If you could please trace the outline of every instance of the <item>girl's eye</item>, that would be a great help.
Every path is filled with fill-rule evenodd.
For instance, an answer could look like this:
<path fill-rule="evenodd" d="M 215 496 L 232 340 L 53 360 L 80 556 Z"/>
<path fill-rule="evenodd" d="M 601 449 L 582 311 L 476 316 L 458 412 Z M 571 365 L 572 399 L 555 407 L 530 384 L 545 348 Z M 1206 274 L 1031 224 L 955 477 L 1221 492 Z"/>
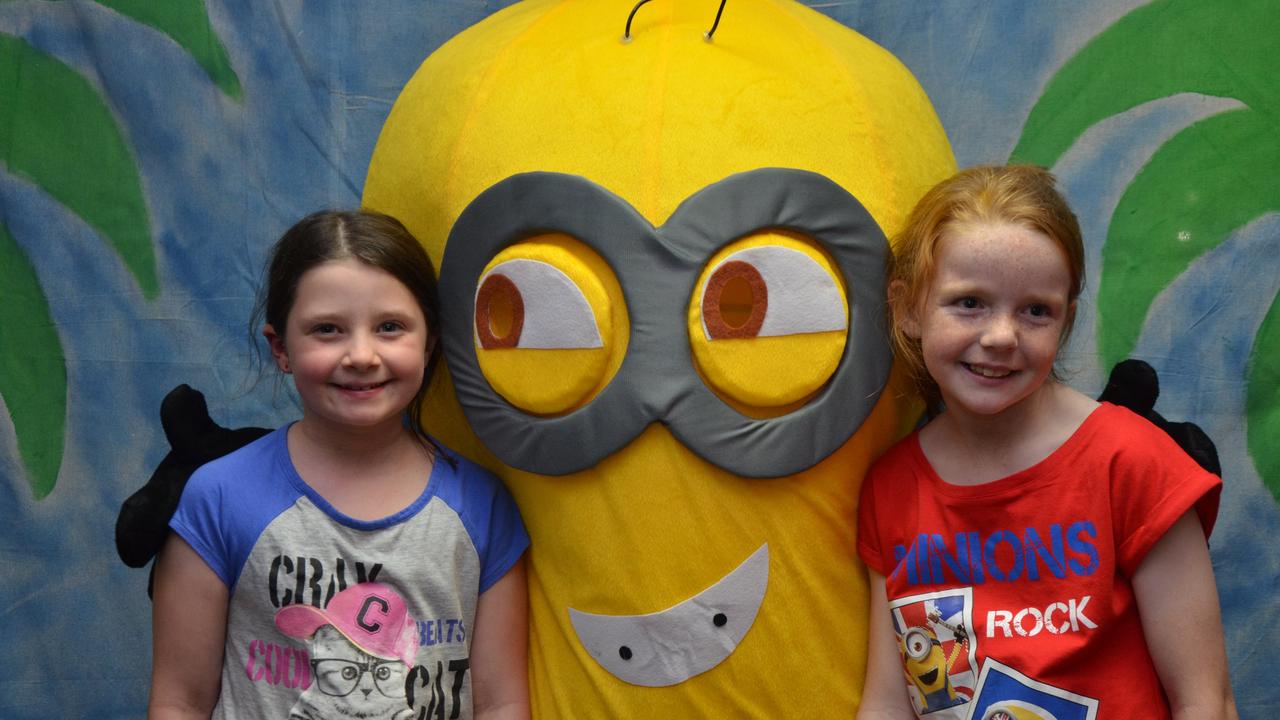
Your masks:
<path fill-rule="evenodd" d="M 973 297 L 964 297 L 959 300 L 959 305 L 965 309 L 975 309 L 979 307 L 979 301 Z"/>
<path fill-rule="evenodd" d="M 312 332 L 315 334 L 322 335 L 335 334 L 338 330 L 337 326 L 331 323 L 322 323 L 313 327 Z"/>
<path fill-rule="evenodd" d="M 403 326 L 398 321 L 385 321 L 378 326 L 378 332 L 390 333 L 399 331 L 403 329 Z"/>
<path fill-rule="evenodd" d="M 1029 314 L 1033 317 L 1039 318 L 1048 317 L 1050 313 L 1048 307 L 1040 304 L 1029 306 L 1028 310 Z"/>

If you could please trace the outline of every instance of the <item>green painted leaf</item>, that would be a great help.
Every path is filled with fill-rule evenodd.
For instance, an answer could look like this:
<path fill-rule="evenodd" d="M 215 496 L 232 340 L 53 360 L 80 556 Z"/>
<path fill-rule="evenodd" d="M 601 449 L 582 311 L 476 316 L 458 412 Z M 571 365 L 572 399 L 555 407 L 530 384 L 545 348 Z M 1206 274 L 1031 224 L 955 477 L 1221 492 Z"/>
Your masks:
<path fill-rule="evenodd" d="M 67 400 L 67 377 L 64 355 L 46 299 L 39 286 L 33 267 L 6 228 L 0 224 L 0 391 L 14 426 L 19 454 L 26 470 L 35 499 L 45 498 L 54 487 L 62 461 Z"/>
<path fill-rule="evenodd" d="M 95 89 L 71 68 L 14 37 L 0 34 L 0 162 L 7 163 L 9 170 L 25 176 L 97 229 L 118 253 L 148 298 L 158 293 L 154 251 L 151 243 L 149 221 L 137 169 L 114 118 Z"/>
<path fill-rule="evenodd" d="M 95 0 L 100 4 L 111 8 L 140 22 L 163 32 L 189 52 L 206 73 L 225 94 L 239 100 L 242 90 L 237 75 L 231 66 L 229 57 L 217 34 L 209 22 L 206 6 L 203 0 Z"/>
<path fill-rule="evenodd" d="M 1252 110 L 1244 109 L 1221 114 L 1192 125 L 1163 145 L 1124 192 L 1113 215 L 1103 250 L 1098 299 L 1099 317 L 1099 349 L 1103 368 L 1124 359 L 1134 348 L 1154 298 L 1203 253 L 1219 245 L 1231 232 L 1267 212 L 1280 210 L 1280 187 L 1273 178 L 1280 163 L 1280 133 L 1272 119 Z"/>
<path fill-rule="evenodd" d="M 1273 302 L 1255 340 L 1249 367 L 1246 408 L 1248 450 L 1261 479 L 1276 500 L 1280 502 L 1280 432 L 1280 295 Z"/>
<path fill-rule="evenodd" d="M 1100 121 L 1154 100 L 1186 92 L 1236 99 L 1273 118 L 1280 114 L 1280 95 L 1274 91 L 1276 75 L 1280 73 L 1280 20 L 1274 0 L 1161 0 L 1133 11 L 1093 39 L 1055 74 L 1032 109 L 1011 158 L 1051 167 L 1082 133 Z"/>
<path fill-rule="evenodd" d="M 1267 166 L 1280 156 L 1280 94 L 1274 93 L 1274 79 L 1280 72 L 1280 24 L 1273 0 L 1159 0 L 1132 12 L 1098 35 L 1056 73 L 1031 111 L 1011 159 L 1051 167 L 1082 134 L 1098 122 L 1151 101 L 1183 93 L 1195 93 L 1237 99 L 1247 107 L 1192 125 L 1160 148 L 1125 193 L 1112 217 L 1104 249 L 1099 294 L 1098 338 L 1102 364 L 1109 367 L 1132 351 L 1154 298 L 1197 257 L 1221 242 L 1232 230 L 1279 206 Z"/>

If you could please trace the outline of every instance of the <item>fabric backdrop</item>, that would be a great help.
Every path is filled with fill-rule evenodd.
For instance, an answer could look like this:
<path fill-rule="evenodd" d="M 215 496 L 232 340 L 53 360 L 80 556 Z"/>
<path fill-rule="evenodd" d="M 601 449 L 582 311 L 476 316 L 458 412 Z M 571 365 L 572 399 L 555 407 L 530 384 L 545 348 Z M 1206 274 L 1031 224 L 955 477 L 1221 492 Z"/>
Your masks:
<path fill-rule="evenodd" d="M 249 1 L 198 0 L 0 0 L 0 642 L 6 657 L 0 677 L 0 718 L 143 716 L 150 669 L 150 614 L 145 571 L 127 569 L 114 554 L 113 523 L 121 501 L 143 483 L 168 448 L 156 415 L 163 394 L 183 381 L 207 393 L 213 418 L 226 425 L 274 426 L 298 413 L 292 394 L 256 363 L 248 321 L 266 248 L 292 222 L 315 208 L 358 205 L 370 154 L 393 100 L 419 63 L 451 36 L 507 4 L 475 0 Z M 1222 601 L 1233 684 L 1243 719 L 1280 717 L 1280 685 L 1273 681 L 1273 650 L 1280 642 L 1280 304 L 1280 184 L 1273 169 L 1280 166 L 1280 13 L 1271 0 L 1081 0 L 1071 3 L 1018 0 L 948 0 L 942 3 L 809 0 L 808 4 L 887 47 L 915 73 L 937 109 L 961 166 L 1020 158 L 1049 166 L 1060 176 L 1085 232 L 1089 278 L 1066 365 L 1072 384 L 1095 395 L 1118 358 L 1140 356 L 1160 371 L 1162 414 L 1199 423 L 1216 440 L 1226 485 L 1212 552 Z M 709 25 L 717 3 L 706 0 Z"/>

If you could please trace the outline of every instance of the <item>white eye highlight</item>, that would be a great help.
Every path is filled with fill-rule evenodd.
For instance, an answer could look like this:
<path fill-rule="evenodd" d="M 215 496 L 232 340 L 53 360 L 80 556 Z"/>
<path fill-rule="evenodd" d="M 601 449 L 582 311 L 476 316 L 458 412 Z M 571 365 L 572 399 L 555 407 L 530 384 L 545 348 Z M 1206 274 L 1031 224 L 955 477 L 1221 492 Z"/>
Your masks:
<path fill-rule="evenodd" d="M 846 330 L 848 313 L 835 278 L 809 255 L 791 248 L 765 245 L 747 248 L 729 255 L 711 269 L 703 291 L 702 306 L 702 326 L 705 337 L 710 340 L 732 337 L 764 337 Z"/>
<path fill-rule="evenodd" d="M 475 300 L 475 340 L 478 346 L 487 349 L 500 348 L 565 349 L 602 347 L 603 343 L 591 306 L 579 287 L 563 272 L 551 264 L 535 260 L 513 259 L 498 264 L 485 273 L 478 282 Z"/>
<path fill-rule="evenodd" d="M 921 630 L 917 628 L 912 628 L 906 634 L 903 641 L 906 650 L 906 654 L 911 658 L 918 661 L 924 660 L 930 653 L 932 643 L 927 635 Z"/>
<path fill-rule="evenodd" d="M 569 608 L 569 615 L 579 640 L 596 661 L 615 677 L 631 684 L 650 687 L 663 687 L 677 684 L 714 667 L 726 659 L 737 647 L 754 622 L 764 596 L 768 578 L 768 544 L 759 548 L 740 565 L 706 590 L 663 611 L 643 615 L 615 616 L 588 613 Z"/>

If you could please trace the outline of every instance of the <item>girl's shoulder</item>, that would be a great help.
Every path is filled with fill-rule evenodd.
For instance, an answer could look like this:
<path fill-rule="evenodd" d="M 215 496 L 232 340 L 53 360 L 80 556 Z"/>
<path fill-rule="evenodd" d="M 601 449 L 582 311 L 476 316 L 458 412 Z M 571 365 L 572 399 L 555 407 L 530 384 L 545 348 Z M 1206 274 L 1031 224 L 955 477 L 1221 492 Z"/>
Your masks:
<path fill-rule="evenodd" d="M 289 425 L 285 425 L 266 434 L 233 451 L 199 466 L 192 474 L 188 484 L 220 483 L 234 481 L 238 478 L 243 478 L 257 476 L 274 468 L 283 458 L 287 460 L 287 433 Z"/>
<path fill-rule="evenodd" d="M 872 463 L 867 473 L 863 488 L 870 490 L 879 485 L 885 485 L 891 487 L 901 487 L 904 476 L 916 476 L 929 471 L 929 464 L 922 451 L 919 440 L 920 430 L 915 430 L 895 443 Z"/>
<path fill-rule="evenodd" d="M 1149 420 L 1122 406 L 1102 401 L 1086 426 L 1082 426 L 1081 431 L 1088 429 L 1090 442 L 1095 445 L 1104 444 L 1128 455 L 1136 457 L 1142 456 L 1161 457 L 1171 448 L 1181 454 L 1185 454 L 1171 437 Z"/>
<path fill-rule="evenodd" d="M 919 441 L 920 429 L 917 429 L 897 441 L 872 463 L 872 472 L 889 468 L 899 467 L 914 460 L 919 452 Z"/>
<path fill-rule="evenodd" d="M 480 591 L 484 592 L 506 573 L 529 545 L 529 537 L 516 503 L 501 480 L 486 468 L 435 442 L 438 451 L 433 472 L 431 493 L 455 512 L 481 559 Z"/>
<path fill-rule="evenodd" d="M 491 471 L 451 449 L 435 441 L 436 454 L 432 474 L 431 493 L 462 514 L 473 512 L 478 508 L 489 508 L 495 503 L 512 503 L 508 490 L 500 479 Z"/>
<path fill-rule="evenodd" d="M 1165 431 L 1149 420 L 1122 406 L 1103 403 L 1096 414 L 1096 422 L 1091 423 L 1088 445 L 1091 452 L 1110 454 L 1114 468 L 1140 474 L 1157 470 L 1180 475 L 1209 474 Z"/>

